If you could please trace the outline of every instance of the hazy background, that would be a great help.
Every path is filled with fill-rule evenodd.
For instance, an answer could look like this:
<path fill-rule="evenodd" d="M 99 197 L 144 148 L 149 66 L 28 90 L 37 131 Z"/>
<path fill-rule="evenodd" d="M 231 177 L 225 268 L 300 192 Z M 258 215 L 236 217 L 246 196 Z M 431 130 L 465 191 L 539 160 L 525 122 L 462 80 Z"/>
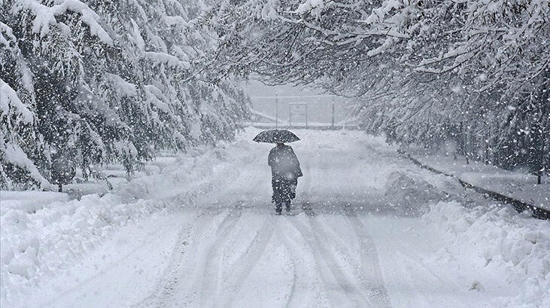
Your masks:
<path fill-rule="evenodd" d="M 250 80 L 243 83 L 243 87 L 250 97 L 252 102 L 252 109 L 275 118 L 278 104 L 278 113 L 279 119 L 283 122 L 289 122 L 289 105 L 293 105 L 290 111 L 292 115 L 291 123 L 300 124 L 305 124 L 305 109 L 307 104 L 307 114 L 309 123 L 323 123 L 330 124 L 332 120 L 332 106 L 334 103 L 334 112 L 335 124 L 350 119 L 350 113 L 345 98 L 323 93 L 315 89 L 302 87 L 296 87 L 288 85 L 274 86 L 268 86 L 257 80 Z"/>

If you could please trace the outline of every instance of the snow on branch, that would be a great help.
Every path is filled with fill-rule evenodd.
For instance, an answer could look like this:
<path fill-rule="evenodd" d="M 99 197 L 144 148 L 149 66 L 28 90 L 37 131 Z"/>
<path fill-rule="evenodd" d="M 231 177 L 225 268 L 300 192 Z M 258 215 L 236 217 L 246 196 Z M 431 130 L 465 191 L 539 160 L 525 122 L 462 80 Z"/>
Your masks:
<path fill-rule="evenodd" d="M 4 160 L 29 172 L 32 178 L 40 183 L 41 187 L 47 187 L 51 184 L 42 176 L 37 168 L 33 162 L 32 162 L 21 148 L 20 146 L 14 143 L 5 143 L 4 140 L 3 133 L 0 132 L 0 149 L 4 154 Z"/>
<path fill-rule="evenodd" d="M 170 109 L 169 105 L 164 102 L 168 101 L 167 97 L 164 95 L 162 90 L 157 87 L 153 85 L 145 85 L 144 87 L 147 99 L 147 102 L 156 107 L 160 110 L 164 112 L 169 113 Z"/>
<path fill-rule="evenodd" d="M 21 101 L 17 95 L 16 91 L 14 90 L 6 83 L 0 78 L 0 109 L 5 116 L 9 116 L 10 114 L 14 114 L 18 115 L 23 123 L 32 123 L 34 118 L 32 113 Z"/>
<path fill-rule="evenodd" d="M 295 13 L 302 14 L 310 12 L 312 15 L 316 15 L 316 16 L 320 15 L 323 10 L 325 6 L 324 0 L 307 0 L 305 1 L 299 5 L 295 12 Z"/>
<path fill-rule="evenodd" d="M 403 3 L 398 0 L 387 0 L 382 3 L 380 7 L 372 10 L 372 12 L 363 22 L 367 24 L 374 24 L 383 22 L 385 17 L 393 12 L 398 10 L 403 7 Z"/>
<path fill-rule="evenodd" d="M 113 40 L 100 24 L 99 21 L 100 17 L 84 3 L 78 0 L 66 0 L 58 4 L 51 6 L 47 6 L 35 0 L 19 0 L 14 7 L 14 11 L 18 12 L 22 10 L 30 10 L 35 17 L 33 24 L 33 33 L 40 34 L 41 37 L 48 35 L 51 26 L 57 24 L 56 16 L 63 15 L 69 11 L 79 13 L 83 22 L 89 27 L 91 34 L 96 36 L 104 43 L 111 46 L 113 45 Z"/>
<path fill-rule="evenodd" d="M 189 69 L 191 65 L 187 62 L 181 61 L 178 57 L 171 55 L 167 53 L 159 52 L 145 52 L 145 57 L 153 62 L 153 63 L 158 64 L 165 64 L 171 67 L 176 67 L 180 68 Z"/>
<path fill-rule="evenodd" d="M 164 16 L 163 19 L 165 24 L 169 26 L 178 26 L 187 27 L 188 25 L 188 24 L 184 19 L 183 17 L 179 16 Z"/>
<path fill-rule="evenodd" d="M 2 22 L 0 20 L 0 45 L 4 45 L 5 48 L 11 49 L 12 47 L 10 43 L 11 42 L 15 44 L 16 40 L 15 36 L 14 36 L 11 28 Z"/>
<path fill-rule="evenodd" d="M 113 86 L 119 94 L 123 95 L 121 96 L 132 97 L 137 96 L 137 90 L 135 85 L 131 83 L 128 82 L 119 76 L 114 74 L 106 73 L 106 75 L 113 84 Z"/>

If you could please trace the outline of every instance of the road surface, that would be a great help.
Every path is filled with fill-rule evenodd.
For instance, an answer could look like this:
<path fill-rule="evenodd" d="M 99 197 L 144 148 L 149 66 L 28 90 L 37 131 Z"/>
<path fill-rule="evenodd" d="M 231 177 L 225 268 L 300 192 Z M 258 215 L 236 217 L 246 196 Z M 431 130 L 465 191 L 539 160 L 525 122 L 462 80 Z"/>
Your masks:
<path fill-rule="evenodd" d="M 422 221 L 421 214 L 426 207 L 420 198 L 401 206 L 396 200 L 402 197 L 390 193 L 393 186 L 402 184 L 388 182 L 397 175 L 429 179 L 439 188 L 455 189 L 451 180 L 429 174 L 400 157 L 380 139 L 366 136 L 359 132 L 333 131 L 296 131 L 303 140 L 292 145 L 302 164 L 304 177 L 299 180 L 298 194 L 291 215 L 275 216 L 270 200 L 270 172 L 267 165 L 267 155 L 270 145 L 249 142 L 256 130 L 247 130 L 236 142 L 226 145 L 222 155 L 225 163 L 210 167 L 213 181 L 200 184 L 206 193 L 198 196 L 192 204 L 181 204 L 181 209 L 157 215 L 121 229 L 108 241 L 71 269 L 44 285 L 29 300 L 29 306 L 54 307 L 478 307 L 490 306 L 490 299 L 507 291 L 487 286 L 485 292 L 472 291 L 468 275 L 474 274 L 466 269 L 446 269 L 430 259 L 444 244 L 437 228 Z M 149 196 L 167 202 L 179 202 L 179 196 L 188 193 L 185 186 L 177 190 Z"/>

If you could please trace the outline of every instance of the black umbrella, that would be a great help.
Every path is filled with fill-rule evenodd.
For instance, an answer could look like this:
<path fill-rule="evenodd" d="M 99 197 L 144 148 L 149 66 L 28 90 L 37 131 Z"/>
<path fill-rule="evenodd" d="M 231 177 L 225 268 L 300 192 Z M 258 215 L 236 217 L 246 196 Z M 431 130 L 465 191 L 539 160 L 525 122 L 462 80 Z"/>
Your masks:
<path fill-rule="evenodd" d="M 295 134 L 290 131 L 286 130 L 272 129 L 274 130 L 269 130 L 263 131 L 256 136 L 253 140 L 257 142 L 272 143 L 287 143 L 296 141 L 300 140 Z"/>

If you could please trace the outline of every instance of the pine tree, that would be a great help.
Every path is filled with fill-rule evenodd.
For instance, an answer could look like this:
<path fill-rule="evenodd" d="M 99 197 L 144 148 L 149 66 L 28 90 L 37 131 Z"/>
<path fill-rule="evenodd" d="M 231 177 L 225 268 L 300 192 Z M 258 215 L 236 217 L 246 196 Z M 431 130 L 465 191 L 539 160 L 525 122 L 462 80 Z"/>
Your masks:
<path fill-rule="evenodd" d="M 92 165 L 120 161 L 130 174 L 145 160 L 151 159 L 160 149 L 185 150 L 198 144 L 232 138 L 239 122 L 247 116 L 248 99 L 233 86 L 229 76 L 224 80 L 213 78 L 208 63 L 217 43 L 216 37 L 201 25 L 204 2 L 191 0 L 169 1 L 124 0 L 118 1 L 38 0 L 30 1 L 4 0 L 0 9 L 2 44 L 10 47 L 2 52 L 2 67 L 0 76 L 13 91 L 8 93 L 7 87 L 2 86 L 2 95 L 17 93 L 11 105 L 20 102 L 27 107 L 33 118 L 32 124 L 25 122 L 30 137 L 41 141 L 23 146 L 21 150 L 29 159 L 23 169 L 36 168 L 40 172 L 30 172 L 43 187 L 47 183 L 54 159 L 64 158 L 78 166 L 85 177 L 91 175 Z M 2 187 L 15 187 L 4 163 L 8 156 L 3 145 Z M 23 127 L 15 138 L 8 126 L 2 126 L 4 143 L 23 138 Z"/>

